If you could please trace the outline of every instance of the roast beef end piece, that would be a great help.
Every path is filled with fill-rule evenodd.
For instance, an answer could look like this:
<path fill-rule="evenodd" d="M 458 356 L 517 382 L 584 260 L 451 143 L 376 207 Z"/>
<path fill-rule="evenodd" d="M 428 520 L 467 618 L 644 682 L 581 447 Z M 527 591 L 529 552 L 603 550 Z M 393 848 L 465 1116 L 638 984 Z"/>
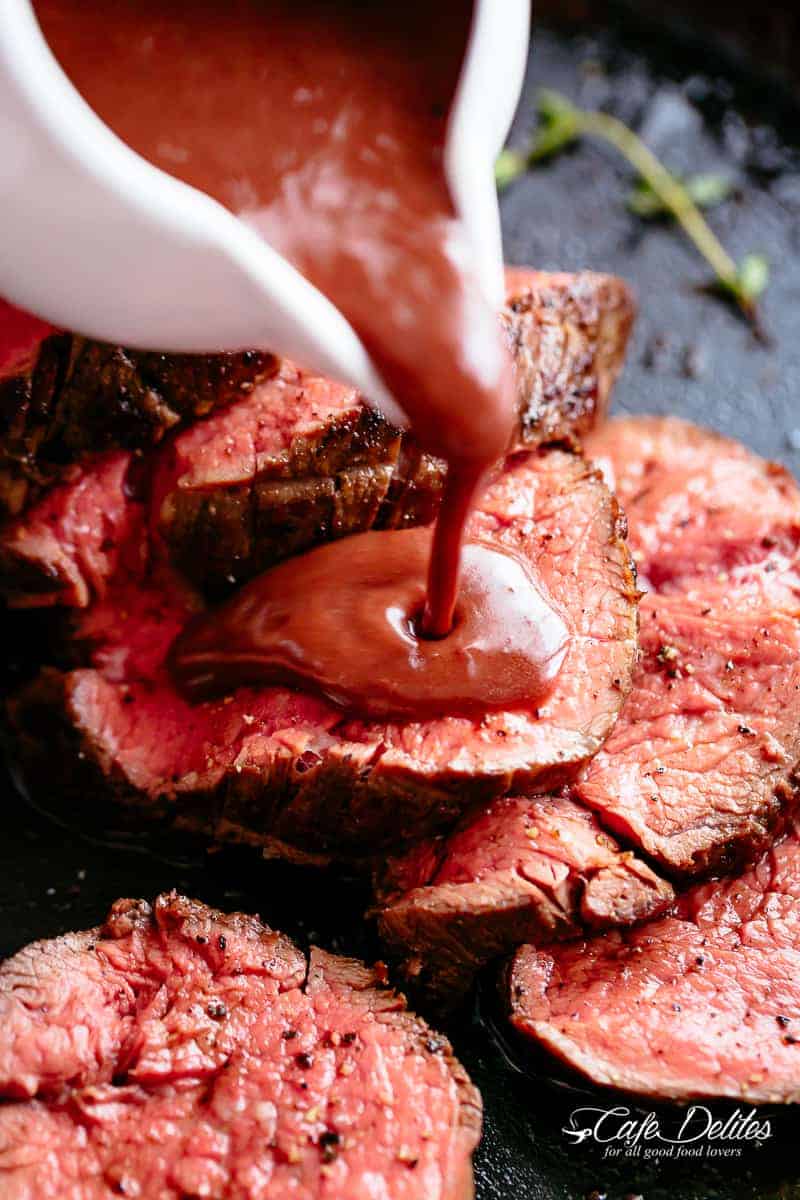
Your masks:
<path fill-rule="evenodd" d="M 278 368 L 274 356 L 251 351 L 233 355 L 169 355 L 134 351 L 84 339 L 70 333 L 49 333 L 19 361 L 13 359 L 0 376 L 0 515 L 17 516 L 49 487 L 58 482 L 89 455 L 110 449 L 140 449 L 158 443 L 167 431 L 242 396 Z M 0 324 L 12 323 L 13 311 L 6 305 L 0 306 Z"/>
<path fill-rule="evenodd" d="M 0 1191 L 36 1200 L 92 1185 L 99 1194 L 236 1197 L 259 1194 L 268 1179 L 270 1200 L 291 1196 L 386 1194 L 409 1200 L 467 1200 L 472 1194 L 471 1156 L 481 1133 L 481 1100 L 443 1038 L 406 1010 L 403 998 L 387 989 L 381 971 L 312 948 L 309 959 L 253 916 L 220 913 L 171 892 L 153 901 L 118 900 L 101 928 L 31 945 L 0 966 Z"/>
<path fill-rule="evenodd" d="M 83 652 L 83 668 L 66 673 L 48 671 L 11 703 L 11 716 L 26 777 L 35 792 L 73 812 L 117 798 L 134 811 L 222 840 L 241 840 L 318 858 L 361 860 L 451 826 L 471 806 L 535 781 L 543 787 L 574 777 L 578 767 L 595 753 L 613 727 L 630 686 L 637 645 L 637 594 L 617 507 L 598 476 L 575 454 L 552 448 L 518 456 L 488 489 L 472 519 L 471 536 L 523 556 L 571 631 L 571 645 L 552 693 L 540 707 L 405 723 L 345 719 L 340 709 L 308 693 L 281 688 L 242 688 L 226 697 L 192 706 L 179 695 L 164 664 L 172 639 L 198 605 L 197 597 L 161 577 L 137 583 L 123 577 L 119 589 L 74 618 L 72 647 Z M 55 779 L 45 769 L 56 744 L 68 767 Z"/>
<path fill-rule="evenodd" d="M 478 970 L 529 940 L 541 944 L 616 925 L 627 925 L 663 910 L 673 899 L 672 888 L 629 852 L 623 852 L 589 813 L 564 796 L 502 797 L 464 820 L 453 833 L 419 843 L 405 855 L 390 861 L 375 874 L 379 931 L 407 981 L 442 1009 L 456 1005 L 471 985 Z"/>
<path fill-rule="evenodd" d="M 518 951 L 509 976 L 509 1006 L 514 1029 L 596 1084 L 668 1101 L 726 1097 L 739 1104 L 800 1102 L 800 836 L 797 829 L 749 871 L 737 877 L 693 887 L 681 897 L 670 914 L 634 928 L 548 948 L 528 945 Z"/>
<path fill-rule="evenodd" d="M 617 277 L 589 272 L 549 273 L 521 267 L 506 268 L 506 306 L 502 315 L 517 374 L 520 419 L 519 444 L 537 444 L 548 441 L 581 438 L 604 420 L 613 388 L 621 370 L 637 309 L 629 287 Z"/>

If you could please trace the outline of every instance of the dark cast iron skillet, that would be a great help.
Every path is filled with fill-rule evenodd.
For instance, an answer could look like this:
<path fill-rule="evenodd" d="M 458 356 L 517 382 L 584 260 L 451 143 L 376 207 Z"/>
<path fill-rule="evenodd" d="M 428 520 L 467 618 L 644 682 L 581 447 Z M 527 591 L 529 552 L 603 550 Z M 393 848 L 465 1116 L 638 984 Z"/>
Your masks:
<path fill-rule="evenodd" d="M 552 269 L 593 268 L 621 273 L 638 291 L 641 311 L 628 362 L 615 399 L 617 411 L 676 413 L 713 425 L 800 472 L 800 160 L 797 142 L 800 100 L 792 54 L 799 24 L 797 3 L 710 3 L 698 14 L 696 0 L 679 0 L 665 14 L 663 4 L 645 0 L 631 8 L 601 0 L 565 0 L 539 12 L 526 88 L 511 141 L 522 143 L 534 122 L 536 88 L 545 83 L 586 104 L 604 106 L 644 132 L 654 149 L 678 172 L 723 169 L 736 179 L 736 192 L 710 219 L 735 256 L 758 250 L 771 259 L 772 279 L 762 307 L 769 343 L 759 342 L 733 310 L 704 291 L 706 267 L 670 224 L 643 224 L 624 209 L 630 174 L 610 150 L 586 144 L 517 183 L 502 199 L 507 260 Z M 30 940 L 94 924 L 118 895 L 147 896 L 174 885 L 210 903 L 250 910 L 299 938 L 374 958 L 380 951 L 361 918 L 366 897 L 336 880 L 262 863 L 254 853 L 225 850 L 214 854 L 152 841 L 134 844 L 98 829 L 93 840 L 53 822 L 21 798 L 8 777 L 0 847 L 0 956 Z M 650 1165 L 631 1157 L 609 1164 L 588 1144 L 573 1146 L 560 1130 L 578 1104 L 611 1104 L 611 1097 L 577 1090 L 549 1064 L 535 1061 L 507 1043 L 489 979 L 478 1007 L 449 1026 L 456 1048 L 485 1097 L 487 1130 L 476 1163 L 478 1200 L 566 1200 L 583 1197 L 701 1200 L 800 1199 L 800 1171 L 792 1135 L 797 1122 L 793 1109 L 774 1115 L 774 1138 L 726 1166 L 710 1160 Z M 1 619 L 9 666 L 24 655 L 22 626 Z"/>

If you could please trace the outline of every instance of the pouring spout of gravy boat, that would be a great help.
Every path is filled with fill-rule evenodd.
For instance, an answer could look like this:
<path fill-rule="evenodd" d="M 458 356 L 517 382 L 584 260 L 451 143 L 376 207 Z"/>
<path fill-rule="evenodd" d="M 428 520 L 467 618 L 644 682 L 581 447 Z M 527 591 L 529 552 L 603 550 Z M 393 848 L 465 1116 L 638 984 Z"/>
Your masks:
<path fill-rule="evenodd" d="M 405 420 L 350 324 L 328 299 L 255 232 L 215 200 L 154 167 L 124 144 L 86 104 L 49 51 L 29 0 L 0 0 L 0 219 L 4 238 L 0 257 L 0 295 L 56 324 L 105 341 L 172 352 L 207 352 L 261 348 L 275 350 L 311 368 L 351 383 L 396 423 Z M 529 0 L 476 0 L 469 43 L 452 109 L 444 163 L 456 207 L 466 231 L 471 265 L 491 303 L 499 305 L 502 295 L 502 260 L 499 217 L 492 168 L 516 107 L 524 74 L 529 32 Z"/>

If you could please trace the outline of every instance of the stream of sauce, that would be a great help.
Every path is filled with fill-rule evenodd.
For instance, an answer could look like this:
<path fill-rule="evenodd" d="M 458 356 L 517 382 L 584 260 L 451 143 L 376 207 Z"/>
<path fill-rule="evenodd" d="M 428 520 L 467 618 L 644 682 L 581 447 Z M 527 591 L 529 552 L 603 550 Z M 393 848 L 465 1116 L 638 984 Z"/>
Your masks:
<path fill-rule="evenodd" d="M 515 406 L 511 367 L 495 315 L 471 274 L 465 235 L 456 216 L 442 165 L 447 119 L 468 41 L 472 12 L 471 0 L 378 4 L 365 0 L 135 0 L 35 0 L 36 13 L 52 50 L 87 101 L 121 138 L 155 165 L 212 195 L 255 228 L 330 298 L 352 323 L 389 388 L 405 410 L 421 448 L 448 461 L 444 498 L 426 558 L 392 549 L 385 535 L 347 537 L 322 556 L 330 571 L 320 573 L 315 555 L 301 556 L 279 572 L 299 607 L 291 621 L 295 640 L 291 669 L 283 649 L 266 653 L 275 582 L 268 574 L 247 588 L 247 602 L 210 616 L 183 640 L 173 660 L 179 679 L 191 676 L 190 664 L 205 654 L 207 686 L 226 686 L 228 661 L 262 663 L 262 679 L 275 669 L 327 692 L 327 667 L 336 645 L 349 645 L 348 684 L 337 691 L 372 713 L 386 705 L 369 697 L 374 662 L 391 658 L 397 677 L 407 681 L 401 708 L 413 697 L 418 712 L 434 700 L 443 709 L 474 692 L 471 674 L 484 651 L 465 656 L 454 624 L 466 520 L 488 474 L 510 444 Z M 528 663 L 528 699 L 535 701 L 548 687 L 560 641 L 547 642 L 542 596 L 526 574 L 530 610 L 542 616 L 540 636 L 522 636 L 516 650 Z M 497 628 L 509 615 L 490 579 L 500 555 L 472 554 L 473 572 L 485 572 L 481 619 Z M 402 639 L 388 616 L 392 588 L 401 607 L 428 572 L 423 601 Z M 489 654 L 479 673 L 488 694 L 495 695 L 506 657 Z M 307 599 L 313 586 L 316 627 L 309 617 Z M 437 652 L 422 643 L 442 639 Z M 466 612 L 472 592 L 459 601 Z"/>

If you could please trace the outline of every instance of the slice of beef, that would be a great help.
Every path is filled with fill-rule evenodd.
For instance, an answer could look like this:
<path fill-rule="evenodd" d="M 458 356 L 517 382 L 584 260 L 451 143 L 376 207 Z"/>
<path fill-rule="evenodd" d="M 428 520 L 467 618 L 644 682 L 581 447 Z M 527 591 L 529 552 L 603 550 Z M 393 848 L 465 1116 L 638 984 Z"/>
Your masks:
<path fill-rule="evenodd" d="M 628 508 L 631 540 L 648 581 L 662 591 L 646 594 L 640 609 L 642 654 L 629 702 L 610 740 L 580 781 L 576 792 L 610 830 L 633 842 L 665 871 L 679 879 L 731 867 L 758 854 L 772 841 L 797 798 L 795 768 L 800 756 L 800 592 L 796 565 L 800 524 L 800 492 L 787 472 L 758 458 L 738 444 L 674 419 L 644 418 L 614 422 L 591 439 L 590 450 L 611 462 L 614 479 Z"/>
<path fill-rule="evenodd" d="M 370 723 L 346 717 L 328 702 L 285 688 L 240 689 L 229 698 L 191 705 L 178 694 L 163 662 L 169 646 L 198 601 L 156 579 L 137 584 L 127 581 L 75 620 L 75 641 L 90 644 L 89 666 L 67 673 L 48 671 L 10 705 L 18 749 L 37 793 L 76 809 L 95 796 L 103 810 L 110 795 L 153 817 L 160 817 L 219 839 L 276 840 L 305 853 L 358 858 L 449 825 L 473 803 L 487 801 L 515 786 L 561 782 L 596 752 L 614 724 L 630 685 L 636 650 L 636 591 L 617 507 L 596 473 L 576 454 L 554 448 L 516 456 L 488 490 L 472 520 L 471 535 L 522 553 L 573 634 L 567 656 L 552 694 L 539 708 L 405 723 Z M 44 769 L 57 747 L 65 767 L 56 780 Z"/>
<path fill-rule="evenodd" d="M 387 988 L 381 971 L 312 948 L 308 960 L 293 944 L 249 915 L 221 913 L 171 892 L 153 902 L 119 900 L 101 928 L 33 944 L 0 966 L 0 1190 L 7 1200 L 128 1196 L 172 1200 L 205 1196 L 225 1200 L 292 1197 L 391 1196 L 397 1200 L 468 1200 L 472 1195 L 471 1156 L 481 1133 L 481 1100 L 443 1038 L 406 1010 L 403 998 Z"/>
<path fill-rule="evenodd" d="M 590 439 L 590 447 L 604 446 L 632 515 L 631 536 L 648 576 L 667 590 L 646 594 L 641 605 L 641 656 L 630 697 L 606 745 L 586 767 L 572 795 L 594 811 L 597 826 L 561 799 L 555 829 L 560 835 L 552 861 L 573 885 L 560 932 L 552 919 L 552 902 L 526 879 L 530 863 L 541 872 L 542 858 L 535 840 L 526 851 L 526 824 L 544 827 L 526 811 L 542 801 L 502 801 L 467 822 L 456 836 L 425 842 L 390 867 L 379 917 L 388 944 L 403 957 L 406 972 L 440 997 L 467 981 L 476 964 L 524 939 L 540 944 L 591 924 L 580 910 L 581 884 L 596 865 L 588 835 L 592 829 L 611 831 L 646 855 L 659 871 L 680 880 L 711 871 L 728 870 L 762 852 L 777 836 L 797 800 L 795 767 L 800 757 L 800 612 L 794 565 L 798 492 L 790 478 L 735 444 L 680 422 L 647 419 L 616 421 Z M 612 924 L 629 924 L 670 893 L 642 885 L 641 864 L 633 860 L 639 893 L 630 892 L 631 876 L 611 875 L 632 905 L 628 911 L 611 896 Z"/>
<path fill-rule="evenodd" d="M 59 605 L 84 608 L 96 597 L 103 597 L 108 579 L 125 565 L 142 567 L 147 557 L 147 513 L 136 477 L 138 464 L 128 451 L 110 451 L 96 458 L 90 471 L 78 470 L 76 479 L 52 487 L 20 517 L 10 522 L 0 534 L 0 592 L 11 607 L 26 608 Z"/>
<path fill-rule="evenodd" d="M 211 595 L 220 595 L 285 558 L 341 536 L 365 530 L 428 523 L 435 515 L 444 472 L 443 464 L 414 452 L 413 443 L 362 401 L 354 389 L 302 371 L 286 361 L 276 376 L 255 388 L 248 398 L 179 434 L 158 457 L 152 492 L 153 522 L 170 558 L 189 578 Z"/>
<path fill-rule="evenodd" d="M 167 355 L 134 351 L 87 340 L 70 333 L 49 333 L 21 358 L 11 357 L 0 373 L 0 516 L 20 514 L 49 486 L 62 480 L 85 456 L 111 448 L 144 448 L 161 440 L 166 432 L 244 394 L 277 368 L 274 356 L 250 351 L 237 355 Z M 0 308 L 0 326 L 15 326 L 18 314 L 6 305 Z"/>
<path fill-rule="evenodd" d="M 93 544 L 112 537 L 116 544 L 130 526 L 144 522 L 151 546 L 145 553 L 169 558 L 210 593 L 224 594 L 234 583 L 321 542 L 377 526 L 383 528 L 429 523 L 435 515 L 442 478 L 441 464 L 420 454 L 351 389 L 283 363 L 273 378 L 255 384 L 246 397 L 186 429 L 144 460 L 130 451 L 109 451 L 70 467 L 67 478 L 46 490 L 22 515 L 0 523 L 0 592 L 11 607 L 84 606 L 102 592 L 116 562 L 109 556 L 102 570 Z"/>
<path fill-rule="evenodd" d="M 636 311 L 632 293 L 620 278 L 586 271 L 575 274 L 542 272 L 524 267 L 506 268 L 507 304 L 502 316 L 517 371 L 520 419 L 520 443 L 526 445 L 583 436 L 604 420 L 615 382 L 621 370 Z"/>
<path fill-rule="evenodd" d="M 216 403 L 222 411 L 172 437 L 150 464 L 153 472 L 152 527 L 170 558 L 205 592 L 216 597 L 283 558 L 339 536 L 371 528 L 396 528 L 428 523 L 435 515 L 443 477 L 443 463 L 419 452 L 412 439 L 392 427 L 351 389 L 282 363 L 279 370 L 262 357 L 187 359 L 139 355 L 63 337 L 44 342 L 33 371 L 13 374 L 0 389 L 8 402 L 8 427 L 24 431 L 7 437 L 5 452 L 0 422 L 0 514 L 2 510 L 4 452 L 7 484 L 23 488 L 7 512 L 32 503 L 45 481 L 63 478 L 57 504 L 71 506 L 69 488 L 96 493 L 98 511 L 119 501 L 94 479 L 95 459 L 85 453 L 112 440 L 143 444 L 172 420 L 207 413 Z M 622 281 L 600 275 L 550 275 L 516 268 L 509 272 L 509 302 L 502 316 L 518 368 L 519 444 L 529 446 L 578 438 L 605 412 L 613 383 L 621 367 L 633 316 L 631 296 Z M 28 537 L 38 522 L 34 511 L 29 520 L 7 519 L 0 527 L 0 589 L 15 606 L 87 603 L 98 576 L 80 579 L 80 547 L 73 555 L 69 586 L 48 542 Z M 53 437 L 39 424 L 28 437 L 26 414 L 39 410 L 27 394 L 35 387 L 50 394 L 38 377 L 69 341 L 76 360 L 56 408 L 62 425 L 69 419 L 69 433 L 59 433 L 58 463 L 41 466 L 38 438 L 55 453 Z M 143 411 L 158 417 L 148 434 L 142 422 Z M 37 401 L 49 414 L 54 402 Z"/>
<path fill-rule="evenodd" d="M 602 830 L 594 817 L 566 797 L 555 795 L 526 798 L 517 796 L 498 799 L 463 820 L 453 833 L 420 842 L 406 854 L 379 867 L 376 877 L 377 912 L 380 934 L 392 954 L 400 958 L 403 976 L 433 999 L 439 1008 L 452 1006 L 466 993 L 480 967 L 530 941 L 540 944 L 607 927 L 630 924 L 663 910 L 673 898 L 673 890 L 630 852 L 625 852 Z"/>
<path fill-rule="evenodd" d="M 431 521 L 436 513 L 445 465 L 419 452 L 407 434 L 402 435 L 363 404 L 355 391 L 286 366 L 280 376 L 257 389 L 246 402 L 180 435 L 161 459 L 154 490 L 155 522 L 174 562 L 207 594 L 220 595 L 285 557 L 336 537 L 370 528 L 400 528 Z M 591 274 L 551 275 L 522 269 L 508 271 L 508 299 L 502 317 L 517 368 L 519 422 L 514 445 L 529 446 L 581 437 L 605 412 L 612 387 L 621 367 L 633 316 L 633 306 L 626 286 L 612 277 Z"/>
<path fill-rule="evenodd" d="M 628 705 L 605 747 L 587 768 L 575 791 L 580 800 L 596 811 L 605 825 L 644 851 L 666 872 L 679 878 L 730 868 L 768 847 L 797 799 L 796 765 L 800 759 L 800 616 L 764 604 L 760 588 L 712 584 L 688 594 L 646 595 L 641 603 L 640 660 Z"/>
<path fill-rule="evenodd" d="M 740 1104 L 800 1102 L 800 834 L 797 830 L 742 876 L 691 888 L 669 915 L 641 926 L 549 948 L 522 947 L 510 972 L 510 1007 L 513 1026 L 594 1083 L 661 1099 L 728 1097 Z"/>
<path fill-rule="evenodd" d="M 697 577 L 739 579 L 747 577 L 757 566 L 780 571 L 787 581 L 787 567 L 795 561 L 800 551 L 800 490 L 789 472 L 782 466 L 764 460 L 737 442 L 674 417 L 634 417 L 614 420 L 591 435 L 586 442 L 586 455 L 598 461 L 629 519 L 631 547 L 644 585 L 659 590 L 681 590 Z"/>
<path fill-rule="evenodd" d="M 70 467 L 69 477 L 51 487 L 21 515 L 0 525 L 0 592 L 11 607 L 85 606 L 101 595 L 117 561 L 112 554 L 101 560 L 96 545 L 121 542 L 134 528 L 139 552 L 143 525 L 158 558 L 166 552 L 186 574 L 204 584 L 210 593 L 229 591 L 233 582 L 320 542 L 371 527 L 427 523 L 434 517 L 442 475 L 438 464 L 421 456 L 351 389 L 284 364 L 273 378 L 255 384 L 246 398 L 191 426 L 145 461 L 130 451 L 109 451 Z M 145 544 L 145 559 L 153 548 Z"/>

